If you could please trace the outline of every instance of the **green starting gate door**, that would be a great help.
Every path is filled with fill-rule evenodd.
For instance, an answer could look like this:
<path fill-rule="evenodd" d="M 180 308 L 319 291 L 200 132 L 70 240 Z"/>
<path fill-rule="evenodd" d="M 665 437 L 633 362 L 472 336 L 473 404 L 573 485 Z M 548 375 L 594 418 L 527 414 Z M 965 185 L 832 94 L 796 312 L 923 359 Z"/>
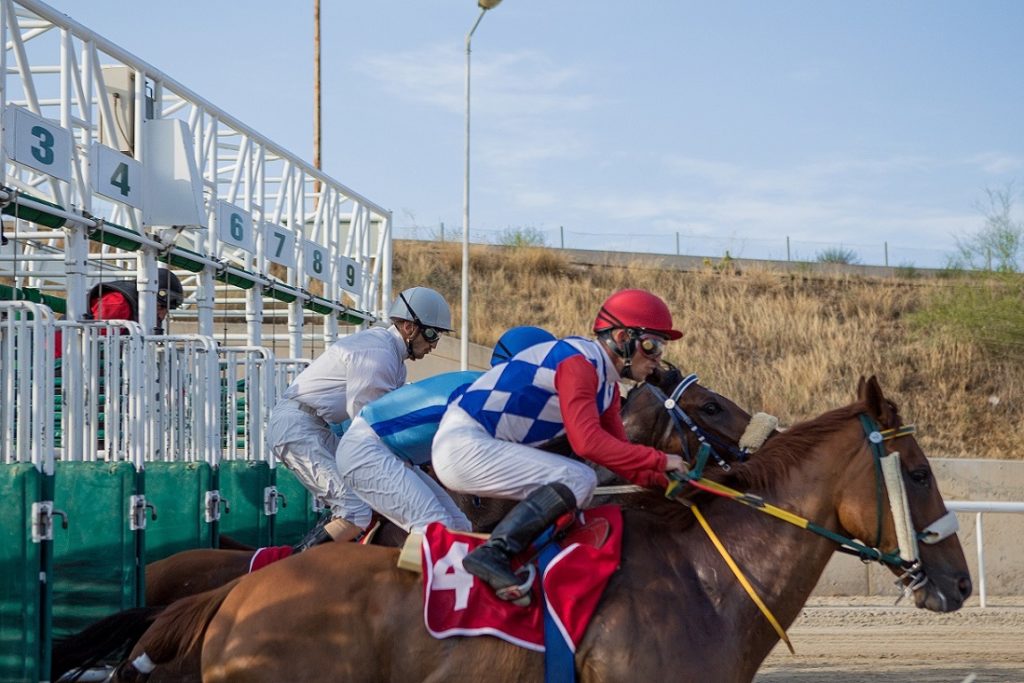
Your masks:
<path fill-rule="evenodd" d="M 224 460 L 219 464 L 218 487 L 222 498 L 226 500 L 230 510 L 225 506 L 220 517 L 219 531 L 243 543 L 259 547 L 271 545 L 271 519 L 264 511 L 265 495 L 272 482 L 268 463 L 260 461 Z"/>
<path fill-rule="evenodd" d="M 40 573 L 42 569 L 42 544 L 32 541 L 33 505 L 42 499 L 42 476 L 33 464 L 26 463 L 0 465 L 0 517 L 2 521 L 0 525 L 0 681 L 41 681 L 41 637 L 43 629 L 41 610 L 42 588 Z"/>
<path fill-rule="evenodd" d="M 145 467 L 146 501 L 154 506 L 157 518 L 148 520 L 145 534 L 146 542 L 145 562 L 149 563 L 188 549 L 213 547 L 212 524 L 206 520 L 207 492 L 213 489 L 212 470 L 209 464 L 204 462 L 147 462 Z"/>
<path fill-rule="evenodd" d="M 56 468 L 54 507 L 68 512 L 68 530 L 54 536 L 53 630 L 56 637 L 73 633 L 112 613 L 141 605 L 141 576 L 138 559 L 139 533 L 131 529 L 130 512 L 137 485 L 135 468 L 127 462 L 59 462 Z"/>
<path fill-rule="evenodd" d="M 313 499 L 309 492 L 287 468 L 279 465 L 274 469 L 277 490 L 286 506 L 279 503 L 275 524 L 275 533 L 273 542 L 278 545 L 293 545 L 299 542 L 316 522 L 320 513 L 313 509 Z"/>

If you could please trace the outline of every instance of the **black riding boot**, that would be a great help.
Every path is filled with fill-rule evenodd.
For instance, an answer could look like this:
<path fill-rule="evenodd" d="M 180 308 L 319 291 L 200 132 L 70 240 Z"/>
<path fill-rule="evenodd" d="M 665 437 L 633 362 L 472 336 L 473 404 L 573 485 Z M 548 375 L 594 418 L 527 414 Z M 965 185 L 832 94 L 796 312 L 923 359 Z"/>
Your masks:
<path fill-rule="evenodd" d="M 323 515 L 316 525 L 309 530 L 302 540 L 293 546 L 293 553 L 297 554 L 317 545 L 332 541 L 332 537 L 325 528 L 326 524 L 332 520 L 331 515 Z"/>
<path fill-rule="evenodd" d="M 512 571 L 510 564 L 512 558 L 524 550 L 563 514 L 576 508 L 576 501 L 573 492 L 564 484 L 554 483 L 540 487 L 515 506 L 497 526 L 487 541 L 463 558 L 463 567 L 471 574 L 487 582 L 495 591 L 499 598 L 524 605 L 529 604 L 529 591 L 530 585 Z"/>

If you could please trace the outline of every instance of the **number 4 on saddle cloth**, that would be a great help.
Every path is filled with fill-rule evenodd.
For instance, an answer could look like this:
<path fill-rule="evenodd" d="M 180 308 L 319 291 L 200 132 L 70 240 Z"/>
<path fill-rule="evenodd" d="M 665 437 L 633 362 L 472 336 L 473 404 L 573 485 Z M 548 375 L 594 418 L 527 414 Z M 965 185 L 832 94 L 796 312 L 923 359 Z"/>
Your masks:
<path fill-rule="evenodd" d="M 548 559 L 535 586 L 539 586 L 544 599 L 532 601 L 528 607 L 520 607 L 498 598 L 490 587 L 462 568 L 462 558 L 486 540 L 478 536 L 451 531 L 436 522 L 427 527 L 422 548 L 426 626 L 431 635 L 438 639 L 454 636 L 491 635 L 535 651 L 545 651 L 544 610 L 548 611 L 567 647 L 574 653 L 609 579 L 619 565 L 622 536 L 622 511 L 617 505 L 606 505 L 580 512 L 577 519 L 564 533 L 556 535 L 555 546 L 541 552 L 541 556 Z"/>

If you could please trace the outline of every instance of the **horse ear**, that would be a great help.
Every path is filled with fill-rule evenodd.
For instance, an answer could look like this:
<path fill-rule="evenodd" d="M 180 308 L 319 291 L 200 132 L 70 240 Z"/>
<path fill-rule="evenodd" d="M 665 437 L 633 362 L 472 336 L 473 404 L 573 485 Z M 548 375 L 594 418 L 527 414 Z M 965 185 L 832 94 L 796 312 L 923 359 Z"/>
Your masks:
<path fill-rule="evenodd" d="M 880 424 L 884 428 L 891 428 L 896 426 L 897 418 L 894 407 L 890 401 L 885 398 L 876 376 L 872 375 L 866 382 L 862 380 L 858 390 L 867 406 L 869 412 Z"/>
<path fill-rule="evenodd" d="M 866 385 L 867 381 L 865 377 L 861 375 L 858 382 L 856 394 L 857 400 L 865 403 L 867 399 L 866 394 Z"/>

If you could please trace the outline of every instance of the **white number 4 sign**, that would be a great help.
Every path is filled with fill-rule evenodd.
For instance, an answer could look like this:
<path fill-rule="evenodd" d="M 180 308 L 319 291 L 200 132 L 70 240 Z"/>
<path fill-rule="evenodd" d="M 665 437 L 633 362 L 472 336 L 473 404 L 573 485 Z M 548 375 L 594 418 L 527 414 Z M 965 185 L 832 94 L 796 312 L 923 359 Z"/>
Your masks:
<path fill-rule="evenodd" d="M 445 557 L 440 558 L 433 566 L 432 575 L 431 590 L 455 590 L 455 610 L 463 610 L 467 608 L 471 589 L 475 578 L 463 568 L 462 561 L 469 551 L 467 542 L 454 542 Z"/>

